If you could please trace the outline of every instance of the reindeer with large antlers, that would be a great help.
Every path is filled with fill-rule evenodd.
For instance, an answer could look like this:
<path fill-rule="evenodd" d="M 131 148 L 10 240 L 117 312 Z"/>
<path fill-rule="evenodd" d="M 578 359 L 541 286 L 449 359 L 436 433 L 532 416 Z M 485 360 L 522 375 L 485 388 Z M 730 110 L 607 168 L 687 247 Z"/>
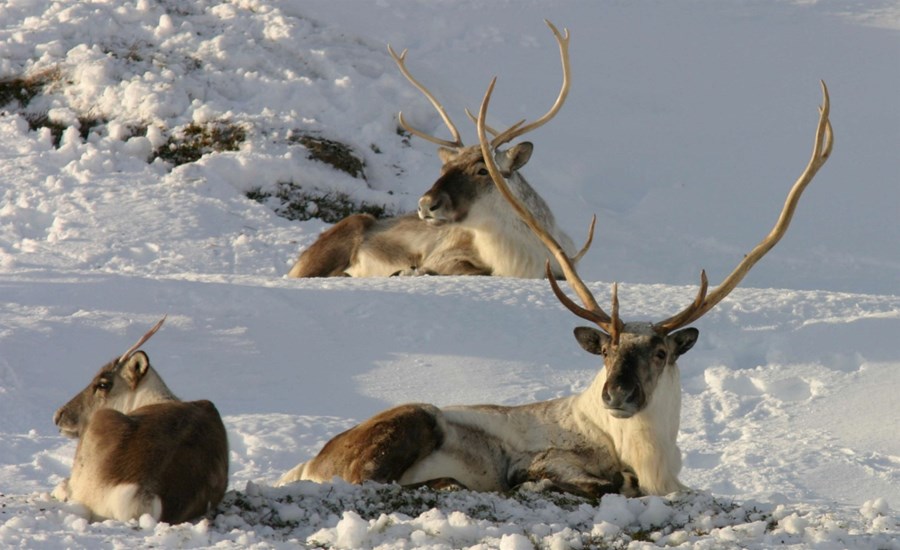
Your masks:
<path fill-rule="evenodd" d="M 78 439 L 71 477 L 61 482 L 52 494 L 60 500 L 74 500 L 88 508 L 92 520 L 113 519 L 125 521 L 149 514 L 155 519 L 171 523 L 178 523 L 199 517 L 215 507 L 223 498 L 228 482 L 228 447 L 226 430 L 216 407 L 207 400 L 184 402 L 175 397 L 149 362 L 147 355 L 138 349 L 164 324 L 165 316 L 133 346 L 119 357 L 100 369 L 89 385 L 55 413 L 54 422 L 64 435 Z"/>
<path fill-rule="evenodd" d="M 691 349 L 700 334 L 695 328 L 684 328 L 715 306 L 735 288 L 751 267 L 784 236 L 803 191 L 830 155 L 833 142 L 827 88 L 822 83 L 823 97 L 812 158 L 788 195 L 783 211 L 771 233 L 740 262 L 735 271 L 710 293 L 704 271 L 697 296 L 685 310 L 659 323 L 621 321 L 615 284 L 612 290 L 612 314 L 604 312 L 579 276 L 565 250 L 509 188 L 496 158 L 504 156 L 486 136 L 485 118 L 493 86 L 493 81 L 480 108 L 477 125 L 483 158 L 497 188 L 554 255 L 585 307 L 579 306 L 560 289 L 547 262 L 547 274 L 556 297 L 574 314 L 594 323 L 600 328 L 576 327 L 574 336 L 586 351 L 603 356 L 603 366 L 586 392 L 568 397 L 511 407 L 492 405 L 445 407 L 413 403 L 389 409 L 330 440 L 317 456 L 283 475 L 279 485 L 299 480 L 330 481 L 335 475 L 356 484 L 368 480 L 414 485 L 445 486 L 449 484 L 476 490 L 504 491 L 520 486 L 563 491 L 594 498 L 610 492 L 662 495 L 685 488 L 678 479 L 682 459 L 676 440 L 679 427 L 681 392 L 677 358 Z"/>
<path fill-rule="evenodd" d="M 496 190 L 482 159 L 480 145 L 465 146 L 458 130 L 437 98 L 411 74 L 406 65 L 406 49 L 399 55 L 388 45 L 389 51 L 404 76 L 428 99 L 450 131 L 453 140 L 441 139 L 421 131 L 408 124 L 401 112 L 398 116 L 399 125 L 410 133 L 439 146 L 439 156 L 443 164 L 440 177 L 419 200 L 417 213 L 380 220 L 366 214 L 356 214 L 342 220 L 325 232 L 301 254 L 287 275 L 291 277 L 421 275 L 487 275 L 538 278 L 543 276 L 548 252 Z M 497 161 L 513 190 L 576 262 L 588 247 L 576 254 L 572 241 L 557 225 L 549 206 L 518 171 L 530 160 L 533 148 L 531 143 L 523 142 L 504 151 Z M 565 102 L 570 85 L 569 38 L 547 22 L 558 43 L 563 71 L 563 82 L 557 100 L 545 115 L 531 124 L 518 123 L 503 133 L 495 132 L 494 149 L 541 126 L 553 118 Z M 554 265 L 554 273 L 563 276 L 558 266 Z"/>
<path fill-rule="evenodd" d="M 620 317 L 616 283 L 612 286 L 611 315 L 604 312 L 580 277 L 563 249 L 529 210 L 510 190 L 499 167 L 491 159 L 496 153 L 492 143 L 487 140 L 485 121 L 487 109 L 496 79 L 488 87 L 479 113 L 477 126 L 481 147 L 496 186 L 528 225 L 541 239 L 561 265 L 567 281 L 585 306 L 579 306 L 561 290 L 548 266 L 547 273 L 553 292 L 563 305 L 577 316 L 596 324 L 600 328 L 580 327 L 575 330 L 576 339 L 587 352 L 603 356 L 604 367 L 591 388 L 603 386 L 596 396 L 606 412 L 593 419 L 610 437 L 619 458 L 636 472 L 643 491 L 658 494 L 670 491 L 681 486 L 677 479 L 681 461 L 676 441 L 680 415 L 680 382 L 676 359 L 691 348 L 700 335 L 696 328 L 683 328 L 697 320 L 729 295 L 749 271 L 786 233 L 803 191 L 830 156 L 833 144 L 833 133 L 829 118 L 830 104 L 827 86 L 821 81 L 823 99 L 811 157 L 806 167 L 789 192 L 778 220 L 768 235 L 750 251 L 726 278 L 710 292 L 705 270 L 701 270 L 699 290 L 693 302 L 680 312 L 660 322 L 623 322 Z"/>

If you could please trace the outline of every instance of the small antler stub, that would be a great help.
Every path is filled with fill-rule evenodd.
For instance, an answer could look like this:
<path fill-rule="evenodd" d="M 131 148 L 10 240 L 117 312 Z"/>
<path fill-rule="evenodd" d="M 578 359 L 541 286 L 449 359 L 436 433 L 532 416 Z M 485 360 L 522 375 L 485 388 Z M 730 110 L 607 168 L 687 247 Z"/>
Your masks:
<path fill-rule="evenodd" d="M 117 361 L 117 364 L 121 364 L 128 360 L 131 356 L 136 351 L 160 329 L 167 317 L 167 313 L 146 333 L 132 346 L 125 352 L 121 355 Z"/>

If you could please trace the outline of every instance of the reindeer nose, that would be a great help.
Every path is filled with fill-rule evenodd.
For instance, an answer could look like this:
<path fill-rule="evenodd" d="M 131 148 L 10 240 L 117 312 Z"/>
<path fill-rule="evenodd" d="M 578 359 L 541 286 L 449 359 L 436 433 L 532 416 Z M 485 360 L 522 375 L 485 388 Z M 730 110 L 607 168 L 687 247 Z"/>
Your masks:
<path fill-rule="evenodd" d="M 419 215 L 422 219 L 433 217 L 434 213 L 442 207 L 444 201 L 443 201 L 441 196 L 436 197 L 436 198 L 430 195 L 424 195 L 419 199 L 418 208 Z"/>
<path fill-rule="evenodd" d="M 607 385 L 602 392 L 602 397 L 605 407 L 612 409 L 621 409 L 633 404 L 636 397 L 635 386 L 618 384 L 619 385 Z"/>

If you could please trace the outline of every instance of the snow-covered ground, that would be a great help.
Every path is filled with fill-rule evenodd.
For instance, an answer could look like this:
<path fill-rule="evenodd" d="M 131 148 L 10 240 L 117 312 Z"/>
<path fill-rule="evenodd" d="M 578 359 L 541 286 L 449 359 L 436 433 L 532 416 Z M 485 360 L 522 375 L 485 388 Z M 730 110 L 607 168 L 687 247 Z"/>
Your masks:
<path fill-rule="evenodd" d="M 300 544 L 355 548 L 501 548 L 681 545 L 692 547 L 900 548 L 900 350 L 900 62 L 900 3 L 893 1 L 580 2 L 558 1 L 395 0 L 93 1 L 10 0 L 0 5 L 0 78 L 55 74 L 50 86 L 23 107 L 14 100 L 0 110 L 0 547 L 42 548 L 169 546 L 280 548 Z M 432 145 L 396 134 L 396 111 L 437 134 L 446 131 L 431 108 L 398 72 L 384 45 L 409 49 L 408 65 L 444 101 L 469 144 L 476 138 L 462 108 L 476 108 L 491 76 L 500 76 L 492 107 L 495 126 L 545 112 L 559 86 L 558 54 L 543 17 L 572 32 L 573 89 L 558 118 L 529 136 L 537 150 L 524 171 L 577 242 L 597 212 L 599 238 L 579 269 L 603 304 L 617 279 L 624 318 L 659 320 L 690 301 L 703 266 L 715 285 L 770 228 L 786 192 L 809 157 L 823 78 L 831 90 L 836 152 L 804 195 L 789 234 L 748 276 L 740 289 L 697 323 L 701 341 L 681 362 L 684 393 L 680 442 L 684 456 L 682 480 L 697 492 L 632 500 L 612 495 L 597 503 L 556 496 L 401 491 L 398 487 L 300 484 L 273 489 L 273 481 L 344 428 L 392 404 L 406 402 L 515 404 L 570 394 L 586 388 L 598 365 L 571 340 L 577 320 L 557 303 L 545 281 L 490 278 L 287 280 L 282 274 L 327 223 L 288 221 L 244 194 L 287 182 L 405 211 L 436 177 L 440 165 Z M 184 399 L 211 398 L 225 417 L 231 445 L 231 490 L 215 517 L 195 524 L 88 523 L 80 506 L 53 501 L 49 492 L 69 471 L 76 444 L 58 435 L 50 417 L 104 363 L 123 351 L 166 312 L 169 321 L 144 348 L 171 387 Z M 147 157 L 191 122 L 238 124 L 248 136 L 237 151 L 213 153 L 178 167 Z M 299 132 L 348 143 L 366 163 L 364 182 L 307 157 Z M 26 118 L 44 114 L 67 129 L 56 147 L 49 129 L 31 130 Z M 100 121 L 83 139 L 76 126 L 89 119 Z"/>

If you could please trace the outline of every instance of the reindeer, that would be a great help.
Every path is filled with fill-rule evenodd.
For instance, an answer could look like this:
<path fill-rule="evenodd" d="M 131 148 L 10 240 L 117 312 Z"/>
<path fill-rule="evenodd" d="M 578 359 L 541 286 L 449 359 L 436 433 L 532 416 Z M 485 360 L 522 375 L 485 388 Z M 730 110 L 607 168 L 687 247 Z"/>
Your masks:
<path fill-rule="evenodd" d="M 171 523 L 180 523 L 204 515 L 222 500 L 228 483 L 228 447 L 226 431 L 218 411 L 209 400 L 182 402 L 170 390 L 150 363 L 147 354 L 137 349 L 163 325 L 165 316 L 133 346 L 118 358 L 101 368 L 89 385 L 55 413 L 54 421 L 62 434 L 78 440 L 71 476 L 54 489 L 53 496 L 60 500 L 73 500 L 89 508 L 92 520 L 113 519 L 125 521 L 149 514 L 156 520 Z"/>
<path fill-rule="evenodd" d="M 686 309 L 660 322 L 624 322 L 620 319 L 616 284 L 612 285 L 612 315 L 604 313 L 578 274 L 569 256 L 537 218 L 508 187 L 501 167 L 494 161 L 497 141 L 487 141 L 484 122 L 494 82 L 490 84 L 476 122 L 485 163 L 497 188 L 558 261 L 584 307 L 579 306 L 561 290 L 547 261 L 545 270 L 554 294 L 568 310 L 600 327 L 577 327 L 574 336 L 584 350 L 603 357 L 603 366 L 587 390 L 577 395 L 511 407 L 492 405 L 441 407 L 425 404 L 408 404 L 389 409 L 329 440 L 317 456 L 282 475 L 279 485 L 298 480 L 330 481 L 335 475 L 355 484 L 368 480 L 437 487 L 452 485 L 480 491 L 505 491 L 519 487 L 558 490 L 596 499 L 606 493 L 663 495 L 686 488 L 678 479 L 682 457 L 676 441 L 680 419 L 680 376 L 676 360 L 693 347 L 700 332 L 689 326 L 726 297 L 751 269 L 785 234 L 802 193 L 832 152 L 833 136 L 829 118 L 829 97 L 825 85 L 812 158 L 790 191 L 775 227 L 711 293 L 703 270 L 697 298 Z"/>
<path fill-rule="evenodd" d="M 495 189 L 484 163 L 479 145 L 465 146 L 456 127 L 437 98 L 412 75 L 406 66 L 406 49 L 399 55 L 388 45 L 389 52 L 403 74 L 430 102 L 439 114 L 453 137 L 452 141 L 430 135 L 407 124 L 401 111 L 398 116 L 399 125 L 411 134 L 438 145 L 442 167 L 440 177 L 419 200 L 417 213 L 379 220 L 367 214 L 356 214 L 343 219 L 325 232 L 301 254 L 289 272 L 288 277 L 423 275 L 489 275 L 534 278 L 542 277 L 547 251 Z M 496 151 L 496 161 L 509 181 L 514 193 L 524 201 L 570 255 L 574 253 L 573 241 L 557 225 L 550 208 L 519 171 L 529 160 L 533 150 L 532 143 L 524 142 L 504 151 Z M 563 83 L 556 102 L 544 116 L 528 126 L 523 126 L 524 121 L 510 128 L 504 142 L 537 128 L 552 119 L 565 102 L 570 85 L 569 40 L 568 30 L 563 36 L 553 24 L 546 21 L 558 42 L 563 70 Z M 587 248 L 572 257 L 576 263 Z M 556 276 L 563 275 L 555 265 Z"/>

